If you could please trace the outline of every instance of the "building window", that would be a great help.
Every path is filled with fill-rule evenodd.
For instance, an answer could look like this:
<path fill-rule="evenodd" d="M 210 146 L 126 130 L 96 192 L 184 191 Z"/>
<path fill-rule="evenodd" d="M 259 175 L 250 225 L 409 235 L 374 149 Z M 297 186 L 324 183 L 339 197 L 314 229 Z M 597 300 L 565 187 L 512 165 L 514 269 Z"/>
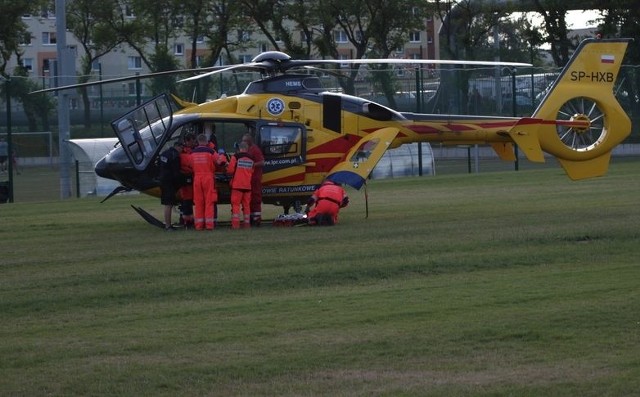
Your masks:
<path fill-rule="evenodd" d="M 414 31 L 409 34 L 409 41 L 412 43 L 419 43 L 421 40 L 420 36 L 421 36 L 420 31 Z"/>
<path fill-rule="evenodd" d="M 138 70 L 142 69 L 142 62 L 141 57 L 137 56 L 129 56 L 128 59 L 128 69 L 131 70 Z"/>
<path fill-rule="evenodd" d="M 258 46 L 258 52 L 260 53 L 268 51 L 268 45 L 265 43 L 260 43 Z"/>
<path fill-rule="evenodd" d="M 349 55 L 341 54 L 339 56 L 340 61 L 341 60 L 344 60 L 351 59 L 347 56 Z M 341 63 L 340 66 L 342 68 L 349 68 L 350 66 L 350 64 L 348 63 Z"/>
<path fill-rule="evenodd" d="M 135 18 L 135 16 L 132 9 L 129 5 L 125 5 L 124 11 L 125 17 L 130 18 Z"/>
<path fill-rule="evenodd" d="M 22 66 L 31 73 L 33 70 L 33 58 L 26 58 L 22 59 Z"/>
<path fill-rule="evenodd" d="M 240 62 L 243 63 L 247 63 L 251 62 L 251 61 L 253 57 L 250 55 L 244 54 L 246 55 L 240 55 L 239 58 Z"/>
<path fill-rule="evenodd" d="M 24 46 L 28 46 L 32 45 L 32 37 L 30 33 L 28 32 L 27 32 L 19 38 L 20 42 L 19 41 L 19 45 Z"/>
<path fill-rule="evenodd" d="M 127 94 L 130 96 L 132 96 L 136 95 L 136 84 L 132 82 L 128 82 L 130 83 L 126 83 Z"/>
<path fill-rule="evenodd" d="M 339 31 L 334 31 L 334 39 L 336 43 L 348 43 L 348 38 L 346 34 L 343 30 L 337 30 Z"/>
<path fill-rule="evenodd" d="M 196 67 L 203 67 L 205 64 L 206 59 L 205 56 L 201 55 L 196 55 L 195 59 L 196 65 Z"/>
<path fill-rule="evenodd" d="M 184 55 L 184 44 L 180 43 L 176 43 L 175 45 L 174 43 L 174 55 L 180 56 Z"/>
<path fill-rule="evenodd" d="M 55 45 L 57 42 L 56 37 L 56 33 L 54 32 L 42 32 L 42 44 L 45 45 Z"/>
<path fill-rule="evenodd" d="M 241 42 L 248 42 L 250 39 L 251 34 L 249 31 L 245 30 L 238 30 L 237 32 L 238 40 Z"/>

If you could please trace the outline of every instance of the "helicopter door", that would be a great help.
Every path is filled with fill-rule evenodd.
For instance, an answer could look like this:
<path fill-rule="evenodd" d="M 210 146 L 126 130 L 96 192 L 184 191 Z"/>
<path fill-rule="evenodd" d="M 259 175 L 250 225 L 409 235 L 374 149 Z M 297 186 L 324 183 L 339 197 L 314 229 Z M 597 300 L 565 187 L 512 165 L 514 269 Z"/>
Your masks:
<path fill-rule="evenodd" d="M 360 189 L 378 162 L 397 135 L 399 131 L 397 128 L 388 127 L 376 131 L 366 136 L 359 141 L 357 145 L 352 148 L 343 161 L 334 166 L 327 176 L 328 179 L 337 183 L 349 185 L 357 189 Z"/>
<path fill-rule="evenodd" d="M 166 133 L 169 129 L 171 124 L 172 114 L 171 106 L 167 95 L 163 94 L 145 103 L 111 123 L 114 130 L 127 156 L 137 170 L 145 170 L 154 157 L 155 153 L 163 143 Z"/>
<path fill-rule="evenodd" d="M 296 183 L 301 181 L 305 178 L 306 138 L 306 131 L 304 126 L 298 124 L 264 123 L 259 129 L 260 145 L 264 155 L 265 159 L 263 182 L 276 183 Z"/>

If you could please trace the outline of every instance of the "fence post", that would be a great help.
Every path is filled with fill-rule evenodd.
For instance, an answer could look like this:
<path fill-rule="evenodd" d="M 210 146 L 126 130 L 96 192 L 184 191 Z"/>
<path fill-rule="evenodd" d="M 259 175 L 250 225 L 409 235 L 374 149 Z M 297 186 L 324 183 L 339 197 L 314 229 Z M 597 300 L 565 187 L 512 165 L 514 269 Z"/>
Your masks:
<path fill-rule="evenodd" d="M 79 161 L 77 160 L 75 160 L 75 169 L 76 189 L 76 198 L 80 198 L 80 182 Z"/>
<path fill-rule="evenodd" d="M 5 81 L 6 105 L 7 119 L 7 147 L 8 179 L 8 202 L 13 203 L 14 201 L 13 171 L 13 153 L 12 130 L 11 105 L 10 78 L 6 78 Z"/>

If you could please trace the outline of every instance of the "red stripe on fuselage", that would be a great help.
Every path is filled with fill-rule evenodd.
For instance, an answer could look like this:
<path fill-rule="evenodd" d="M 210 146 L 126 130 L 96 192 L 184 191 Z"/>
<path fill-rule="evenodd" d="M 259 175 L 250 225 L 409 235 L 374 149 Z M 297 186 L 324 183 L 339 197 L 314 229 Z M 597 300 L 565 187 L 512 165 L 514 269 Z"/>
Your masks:
<path fill-rule="evenodd" d="M 307 151 L 307 155 L 311 155 L 327 153 L 347 153 L 360 139 L 360 137 L 353 135 L 343 135 L 336 138 L 312 148 Z"/>

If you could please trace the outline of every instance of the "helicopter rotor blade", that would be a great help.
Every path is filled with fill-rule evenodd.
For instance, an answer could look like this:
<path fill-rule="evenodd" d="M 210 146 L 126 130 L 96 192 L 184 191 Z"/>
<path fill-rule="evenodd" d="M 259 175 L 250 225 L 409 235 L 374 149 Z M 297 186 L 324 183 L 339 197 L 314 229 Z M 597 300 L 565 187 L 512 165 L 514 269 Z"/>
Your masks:
<path fill-rule="evenodd" d="M 490 61 L 474 61 L 431 59 L 403 59 L 384 58 L 380 59 L 355 59 L 333 60 L 321 60 L 313 61 L 307 60 L 295 61 L 291 61 L 289 68 L 294 67 L 320 65 L 325 64 L 329 65 L 334 64 L 342 65 L 349 64 L 420 64 L 443 65 L 459 65 L 482 66 L 497 66 L 520 67 L 529 67 L 534 66 L 530 63 L 514 62 Z"/>
<path fill-rule="evenodd" d="M 227 71 L 257 71 L 262 73 L 266 73 L 272 70 L 277 69 L 277 67 L 270 63 L 264 62 L 250 62 L 252 63 L 239 64 L 228 66 L 221 69 L 215 70 L 205 73 L 200 74 L 179 80 L 177 81 L 178 83 L 197 80 L 206 77 L 219 73 Z"/>
<path fill-rule="evenodd" d="M 189 69 L 185 69 L 165 71 L 137 75 L 133 75 L 114 78 L 68 85 L 43 89 L 30 92 L 30 94 L 43 93 L 48 92 L 59 91 L 78 88 L 112 83 L 126 81 L 172 75 L 205 71 L 214 69 L 227 68 L 219 66 L 212 66 L 214 67 L 209 67 Z"/>
<path fill-rule="evenodd" d="M 71 89 L 118 82 L 170 75 L 198 72 L 199 74 L 176 81 L 179 83 L 197 80 L 222 72 L 235 70 L 258 71 L 264 74 L 282 73 L 294 68 L 316 67 L 320 65 L 397 64 L 463 65 L 518 67 L 531 67 L 530 63 L 491 61 L 473 61 L 430 59 L 396 59 L 392 58 L 376 59 L 350 59 L 336 60 L 332 59 L 316 60 L 295 60 L 283 53 L 274 51 L 261 54 L 248 63 L 225 66 L 217 66 L 201 68 L 176 70 L 157 72 L 139 75 L 121 77 L 109 79 L 49 88 L 33 91 L 32 94 L 66 90 Z"/>

